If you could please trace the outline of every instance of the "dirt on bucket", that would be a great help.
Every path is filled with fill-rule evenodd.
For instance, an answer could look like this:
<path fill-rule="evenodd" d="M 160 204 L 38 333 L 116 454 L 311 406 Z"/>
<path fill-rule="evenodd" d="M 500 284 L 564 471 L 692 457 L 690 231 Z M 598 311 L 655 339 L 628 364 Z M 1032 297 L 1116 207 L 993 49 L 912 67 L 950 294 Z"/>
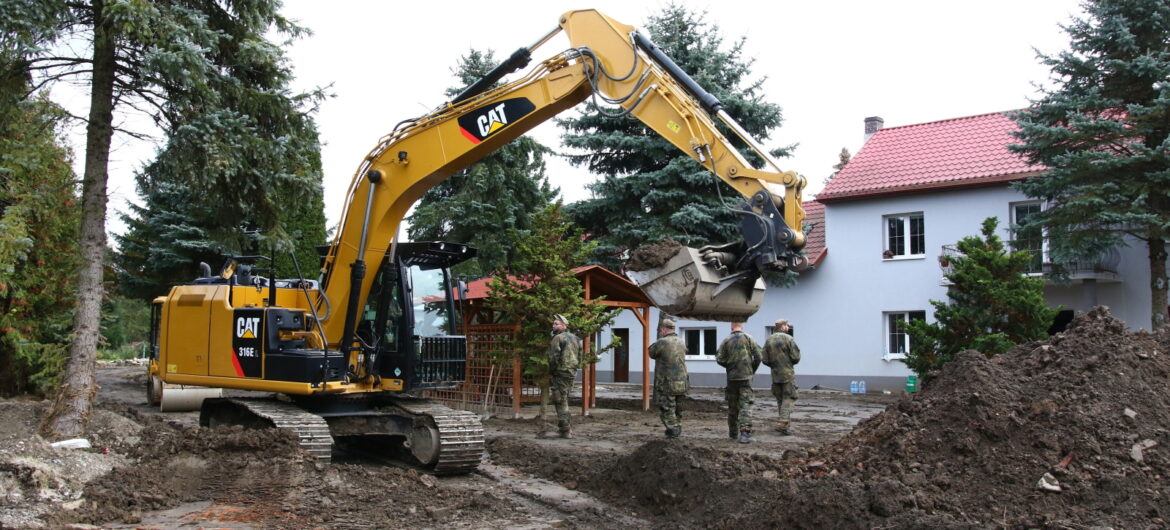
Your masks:
<path fill-rule="evenodd" d="M 639 247 L 631 251 L 630 258 L 625 264 L 626 270 L 637 271 L 644 271 L 659 267 L 666 263 L 685 247 L 670 237 L 665 239 Z"/>

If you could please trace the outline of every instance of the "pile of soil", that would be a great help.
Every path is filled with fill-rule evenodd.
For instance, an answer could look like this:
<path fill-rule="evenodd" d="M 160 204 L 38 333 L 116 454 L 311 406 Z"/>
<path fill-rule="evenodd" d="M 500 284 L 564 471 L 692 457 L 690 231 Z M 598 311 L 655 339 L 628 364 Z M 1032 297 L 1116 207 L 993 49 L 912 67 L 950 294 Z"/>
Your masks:
<path fill-rule="evenodd" d="M 576 462 L 562 462 L 550 472 L 555 476 L 582 472 L 582 489 L 615 503 L 638 508 L 664 521 L 685 526 L 728 528 L 873 528 L 1057 527 L 1110 526 L 1118 528 L 1164 527 L 1170 519 L 1170 354 L 1170 329 L 1156 334 L 1130 333 L 1102 307 L 1076 319 L 1067 331 L 1046 341 L 1023 345 L 991 359 L 975 351 L 963 352 L 930 379 L 920 391 L 859 424 L 852 433 L 823 449 L 774 455 L 747 454 L 684 439 L 653 441 L 598 468 Z"/>
<path fill-rule="evenodd" d="M 144 523 L 149 513 L 195 502 L 204 507 L 183 517 L 191 522 L 208 521 L 271 528 L 318 528 L 325 526 L 346 528 L 429 527 L 446 520 L 493 526 L 509 520 L 517 509 L 511 501 L 489 491 L 471 491 L 446 487 L 435 477 L 399 467 L 345 463 L 321 464 L 300 449 L 293 434 L 275 429 L 250 430 L 237 427 L 206 428 L 169 422 L 157 416 L 142 415 L 131 409 L 124 412 L 136 418 L 150 434 L 149 439 L 127 449 L 127 463 L 86 484 L 79 503 L 45 518 L 50 528 L 72 524 Z"/>
<path fill-rule="evenodd" d="M 90 420 L 90 434 L 91 450 L 75 450 L 55 447 L 36 434 L 36 428 L 48 405 L 44 401 L 17 400 L 0 401 L 0 421 L 5 427 L 0 432 L 0 528 L 27 528 L 40 526 L 42 517 L 58 509 L 60 505 L 79 506 L 85 484 L 128 462 L 117 450 L 132 447 L 139 442 L 140 427 L 129 419 L 105 410 L 96 410 Z"/>
<path fill-rule="evenodd" d="M 658 267 L 666 263 L 682 249 L 684 246 L 671 238 L 666 238 L 657 242 L 644 245 L 632 251 L 629 259 L 625 264 L 626 269 L 632 271 L 644 271 Z"/>

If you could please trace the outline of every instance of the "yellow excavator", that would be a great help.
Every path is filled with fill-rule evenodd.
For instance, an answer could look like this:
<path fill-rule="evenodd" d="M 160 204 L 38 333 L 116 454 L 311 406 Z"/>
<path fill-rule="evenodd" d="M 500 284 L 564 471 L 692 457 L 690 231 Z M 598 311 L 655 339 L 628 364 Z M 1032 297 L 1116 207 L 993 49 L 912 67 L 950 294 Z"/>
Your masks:
<path fill-rule="evenodd" d="M 192 284 L 178 286 L 154 301 L 146 397 L 164 410 L 200 409 L 201 425 L 275 426 L 296 432 L 304 448 L 321 460 L 329 460 L 335 439 L 370 441 L 440 475 L 474 471 L 485 447 L 479 416 L 415 397 L 421 391 L 455 386 L 465 378 L 466 340 L 458 332 L 449 267 L 475 256 L 475 249 L 459 243 L 397 241 L 395 236 L 409 208 L 428 189 L 555 115 L 591 97 L 615 116 L 634 116 L 741 193 L 742 241 L 700 249 L 684 247 L 670 258 L 629 275 L 664 312 L 683 318 L 738 320 L 756 312 L 763 298 L 762 272 L 804 269 L 801 198 L 804 178 L 783 170 L 727 113 L 717 99 L 703 89 L 643 34 L 592 9 L 566 12 L 555 29 L 519 51 L 459 95 L 428 114 L 399 124 L 364 159 L 350 185 L 339 229 L 324 255 L 319 279 L 276 279 L 261 256 L 235 256 L 214 276 L 208 266 Z M 505 76 L 530 64 L 531 52 L 564 30 L 572 47 L 536 65 L 521 78 L 496 86 Z M 766 161 L 766 169 L 754 169 L 715 125 L 717 120 Z M 276 398 L 224 398 L 222 388 L 276 393 Z"/>

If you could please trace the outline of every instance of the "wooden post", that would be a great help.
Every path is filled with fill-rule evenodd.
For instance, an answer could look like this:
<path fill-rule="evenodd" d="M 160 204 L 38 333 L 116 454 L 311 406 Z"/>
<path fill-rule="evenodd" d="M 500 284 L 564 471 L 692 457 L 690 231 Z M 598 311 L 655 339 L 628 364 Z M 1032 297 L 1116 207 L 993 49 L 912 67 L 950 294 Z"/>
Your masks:
<path fill-rule="evenodd" d="M 650 315 L 650 310 L 649 306 L 644 306 L 641 313 L 638 315 L 643 327 L 643 332 L 642 351 L 643 355 L 642 376 L 642 386 L 643 410 L 648 411 L 650 407 L 650 369 L 649 365 L 650 361 L 649 355 L 650 333 L 649 325 Z"/>
<path fill-rule="evenodd" d="M 592 403 L 592 395 L 595 391 L 595 387 L 592 383 L 591 378 L 591 369 L 595 367 L 595 363 L 588 363 L 584 368 L 582 372 L 582 416 L 586 416 Z M 589 352 L 592 341 L 592 336 L 584 336 L 584 341 L 583 352 Z"/>
<path fill-rule="evenodd" d="M 522 372 L 519 354 L 514 357 L 513 363 L 512 378 L 514 419 L 519 419 L 520 417 L 522 394 Z"/>

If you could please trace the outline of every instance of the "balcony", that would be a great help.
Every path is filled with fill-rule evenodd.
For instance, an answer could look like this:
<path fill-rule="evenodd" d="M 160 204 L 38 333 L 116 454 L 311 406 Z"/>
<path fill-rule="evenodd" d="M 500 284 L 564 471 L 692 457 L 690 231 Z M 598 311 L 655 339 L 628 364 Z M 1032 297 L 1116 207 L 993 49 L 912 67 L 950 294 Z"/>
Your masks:
<path fill-rule="evenodd" d="M 1048 283 L 1059 283 L 1050 278 L 1061 274 L 1073 283 L 1080 283 L 1088 280 L 1109 283 L 1122 281 L 1118 273 L 1121 257 L 1120 251 L 1116 248 L 1111 248 L 1100 256 L 1092 260 L 1076 260 L 1059 264 L 1048 262 L 1038 263 L 1031 267 L 1029 274 L 1043 274 L 1049 278 Z M 962 255 L 955 245 L 943 245 L 938 259 L 940 267 L 944 276 L 952 272 L 955 257 Z M 950 285 L 949 281 L 944 278 L 943 285 Z"/>

